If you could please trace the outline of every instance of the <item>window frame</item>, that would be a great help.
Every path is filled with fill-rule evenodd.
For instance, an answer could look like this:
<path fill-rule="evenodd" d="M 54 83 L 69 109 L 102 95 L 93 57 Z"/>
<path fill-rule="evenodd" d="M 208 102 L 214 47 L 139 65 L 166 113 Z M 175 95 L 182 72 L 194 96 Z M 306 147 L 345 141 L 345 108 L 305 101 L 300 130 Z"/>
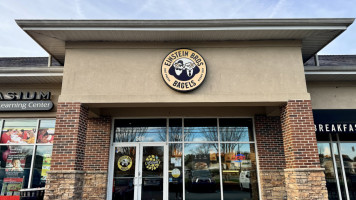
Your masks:
<path fill-rule="evenodd" d="M 53 150 L 53 143 L 38 143 L 37 141 L 38 133 L 40 129 L 40 124 L 41 120 L 57 120 L 54 118 L 1 118 L 0 121 L 0 138 L 1 138 L 3 133 L 3 129 L 5 126 L 6 119 L 7 120 L 15 121 L 18 120 L 36 120 L 36 129 L 35 140 L 33 144 L 6 144 L 0 143 L 0 146 L 32 146 L 33 148 L 32 152 L 32 156 L 30 170 L 28 182 L 27 187 L 22 187 L 22 189 L 30 189 L 32 188 L 33 180 L 33 175 L 34 171 L 35 159 L 38 145 L 39 146 L 52 146 L 52 152 Z M 54 136 L 55 138 L 55 134 L 54 132 Z"/>

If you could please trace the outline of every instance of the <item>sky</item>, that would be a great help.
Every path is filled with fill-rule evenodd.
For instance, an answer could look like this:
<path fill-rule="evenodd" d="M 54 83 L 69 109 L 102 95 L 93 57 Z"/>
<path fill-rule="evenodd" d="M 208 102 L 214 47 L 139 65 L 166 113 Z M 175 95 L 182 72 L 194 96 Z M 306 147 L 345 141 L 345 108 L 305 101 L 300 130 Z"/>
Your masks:
<path fill-rule="evenodd" d="M 36 43 L 15 23 L 15 19 L 114 19 L 123 20 L 128 19 L 132 20 L 137 19 L 226 19 L 281 18 L 356 18 L 356 0 L 174 0 L 67 0 L 0 0 L 0 57 L 17 57 L 48 56 L 48 54 Z M 333 55 L 356 54 L 356 21 L 340 36 L 319 52 L 319 55 Z"/>

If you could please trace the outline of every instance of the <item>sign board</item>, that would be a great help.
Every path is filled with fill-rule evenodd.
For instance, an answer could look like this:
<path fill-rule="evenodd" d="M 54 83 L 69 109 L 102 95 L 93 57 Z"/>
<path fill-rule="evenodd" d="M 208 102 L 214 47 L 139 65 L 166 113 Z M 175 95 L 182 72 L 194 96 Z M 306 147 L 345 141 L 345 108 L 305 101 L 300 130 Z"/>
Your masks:
<path fill-rule="evenodd" d="M 51 97 L 51 93 L 49 92 L 8 92 L 6 93 L 0 92 L 0 112 L 21 111 L 50 111 L 53 107 L 53 102 L 49 100 Z"/>
<path fill-rule="evenodd" d="M 316 133 L 356 133 L 356 110 L 350 109 L 345 109 L 343 110 L 313 110 L 314 121 L 315 125 L 315 129 Z"/>
<path fill-rule="evenodd" d="M 202 84 L 205 79 L 207 71 L 206 63 L 203 57 L 197 52 L 190 49 L 176 49 L 167 55 L 164 59 L 162 63 L 161 69 L 162 77 L 166 84 L 173 89 L 180 92 L 188 92 L 193 90 L 197 88 Z"/>

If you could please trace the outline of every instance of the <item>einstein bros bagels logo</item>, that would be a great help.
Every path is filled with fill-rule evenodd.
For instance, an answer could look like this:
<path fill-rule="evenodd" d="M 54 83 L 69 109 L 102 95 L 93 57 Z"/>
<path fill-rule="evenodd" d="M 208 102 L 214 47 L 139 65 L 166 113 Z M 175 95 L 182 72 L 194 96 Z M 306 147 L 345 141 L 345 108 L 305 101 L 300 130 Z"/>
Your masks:
<path fill-rule="evenodd" d="M 125 171 L 129 170 L 132 166 L 132 161 L 131 157 L 127 156 L 123 156 L 119 158 L 118 163 L 118 167 L 121 171 Z"/>
<path fill-rule="evenodd" d="M 165 58 L 162 64 L 162 75 L 164 80 L 168 86 L 175 90 L 182 92 L 186 92 L 191 91 L 195 89 L 201 85 L 204 80 L 206 76 L 207 70 L 205 61 L 202 56 L 198 53 L 192 50 L 188 49 L 177 49 L 168 54 Z"/>

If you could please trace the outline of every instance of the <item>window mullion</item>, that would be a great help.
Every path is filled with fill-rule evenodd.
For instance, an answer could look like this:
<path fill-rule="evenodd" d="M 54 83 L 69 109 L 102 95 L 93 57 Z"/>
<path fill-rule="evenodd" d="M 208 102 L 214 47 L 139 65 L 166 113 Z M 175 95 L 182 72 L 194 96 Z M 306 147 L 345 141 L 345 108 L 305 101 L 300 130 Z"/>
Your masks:
<path fill-rule="evenodd" d="M 31 188 L 32 186 L 33 172 L 35 159 L 36 153 L 36 145 L 38 132 L 40 125 L 40 121 L 38 118 L 37 122 L 37 126 L 35 131 L 36 131 L 34 144 L 33 147 L 32 159 L 31 161 L 30 172 L 29 177 L 28 188 Z"/>

